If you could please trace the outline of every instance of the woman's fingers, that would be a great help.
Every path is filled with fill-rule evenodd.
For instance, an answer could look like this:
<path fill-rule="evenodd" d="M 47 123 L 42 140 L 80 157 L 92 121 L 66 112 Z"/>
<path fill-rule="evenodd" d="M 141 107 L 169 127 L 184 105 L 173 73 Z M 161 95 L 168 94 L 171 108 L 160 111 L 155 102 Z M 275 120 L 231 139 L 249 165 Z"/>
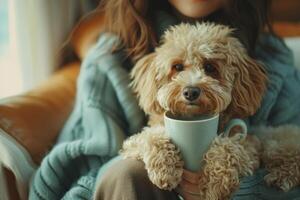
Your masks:
<path fill-rule="evenodd" d="M 182 178 L 187 181 L 193 184 L 198 184 L 200 176 L 200 174 L 199 173 L 195 173 L 184 169 L 183 172 Z"/>

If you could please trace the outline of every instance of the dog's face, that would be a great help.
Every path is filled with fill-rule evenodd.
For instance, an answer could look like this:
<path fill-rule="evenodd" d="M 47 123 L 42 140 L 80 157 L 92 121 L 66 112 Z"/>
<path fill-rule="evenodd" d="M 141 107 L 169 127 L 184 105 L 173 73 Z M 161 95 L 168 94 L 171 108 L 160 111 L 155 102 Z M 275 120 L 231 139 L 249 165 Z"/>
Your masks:
<path fill-rule="evenodd" d="M 140 104 L 145 111 L 149 114 L 161 114 L 167 110 L 176 114 L 187 115 L 210 114 L 225 112 L 233 117 L 245 117 L 254 113 L 260 104 L 261 99 L 265 86 L 266 77 L 263 68 L 255 61 L 248 56 L 243 46 L 236 38 L 232 37 L 232 29 L 222 25 L 209 24 L 205 23 L 195 25 L 183 24 L 173 27 L 165 33 L 161 46 L 156 48 L 155 52 L 146 56 L 137 63 L 132 72 L 133 80 L 133 87 L 138 95 Z"/>

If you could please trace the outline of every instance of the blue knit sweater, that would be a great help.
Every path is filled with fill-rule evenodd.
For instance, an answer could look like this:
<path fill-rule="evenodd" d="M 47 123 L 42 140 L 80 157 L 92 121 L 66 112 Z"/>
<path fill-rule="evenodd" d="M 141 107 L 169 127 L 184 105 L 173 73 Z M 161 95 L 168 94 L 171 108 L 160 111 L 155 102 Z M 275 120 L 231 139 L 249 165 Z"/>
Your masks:
<path fill-rule="evenodd" d="M 144 113 L 140 110 L 136 99 L 128 86 L 130 82 L 127 69 L 131 67 L 124 59 L 123 51 L 112 53 L 110 49 L 120 41 L 117 37 L 111 34 L 103 33 L 95 46 L 90 51 L 82 64 L 79 78 L 77 84 L 77 93 L 75 106 L 58 139 L 57 143 L 49 154 L 43 160 L 32 181 L 30 192 L 30 199 L 34 200 L 77 199 L 91 199 L 96 181 L 101 178 L 101 174 L 113 162 L 107 162 L 111 159 L 115 158 L 123 140 L 127 137 L 137 132 L 143 127 L 145 120 Z M 286 123 L 292 123 L 300 125 L 300 72 L 295 69 L 291 52 L 279 41 L 269 36 L 262 36 L 261 41 L 282 50 L 274 55 L 259 46 L 256 51 L 257 58 L 263 62 L 266 66 L 270 82 L 261 107 L 257 113 L 247 121 L 252 125 L 262 124 L 269 125 L 278 125 Z M 300 196 L 300 189 L 296 189 L 286 194 L 266 186 L 262 180 L 265 172 L 262 168 L 253 176 L 244 178 L 239 191 L 234 195 L 232 199 L 291 199 L 296 196 Z M 174 19 L 160 12 L 157 16 L 157 34 L 161 35 L 168 26 L 177 23 Z"/>

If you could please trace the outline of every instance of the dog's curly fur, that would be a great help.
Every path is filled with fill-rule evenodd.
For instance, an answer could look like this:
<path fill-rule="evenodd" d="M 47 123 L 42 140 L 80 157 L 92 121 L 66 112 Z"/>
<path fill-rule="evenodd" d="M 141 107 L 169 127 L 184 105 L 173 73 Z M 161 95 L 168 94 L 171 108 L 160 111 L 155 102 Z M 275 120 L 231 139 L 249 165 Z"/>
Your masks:
<path fill-rule="evenodd" d="M 220 114 L 220 120 L 219 131 L 223 130 L 225 124 L 232 118 L 244 118 L 254 114 L 260 105 L 267 81 L 266 74 L 262 65 L 248 56 L 244 47 L 233 35 L 233 30 L 226 26 L 206 23 L 192 25 L 188 24 L 181 24 L 173 27 L 164 34 L 162 45 L 156 48 L 154 53 L 149 54 L 140 60 L 133 69 L 132 74 L 133 81 L 132 86 L 139 99 L 139 104 L 149 116 L 149 126 L 144 128 L 142 132 L 131 137 L 124 142 L 121 154 L 125 157 L 132 157 L 143 161 L 151 181 L 160 188 L 170 190 L 176 188 L 181 180 L 184 164 L 180 156 L 180 152 L 165 133 L 163 118 L 163 112 L 168 111 L 178 115 Z M 259 167 L 261 158 L 270 173 L 264 179 L 271 185 L 276 185 L 286 191 L 300 183 L 300 159 L 299 152 L 300 146 L 290 138 L 299 138 L 300 132 L 299 128 L 291 127 L 282 127 L 277 129 L 273 128 L 259 128 L 260 132 L 276 133 L 266 137 L 262 134 L 258 134 L 260 139 L 254 136 L 247 135 L 246 140 L 240 140 L 238 135 L 227 137 L 218 136 L 212 143 L 203 160 L 204 164 L 199 182 L 199 192 L 202 199 L 227 199 L 239 186 L 239 178 L 253 173 L 255 169 Z M 184 98 L 183 91 L 186 86 L 193 86 L 201 89 L 201 94 L 196 100 L 190 101 Z"/>

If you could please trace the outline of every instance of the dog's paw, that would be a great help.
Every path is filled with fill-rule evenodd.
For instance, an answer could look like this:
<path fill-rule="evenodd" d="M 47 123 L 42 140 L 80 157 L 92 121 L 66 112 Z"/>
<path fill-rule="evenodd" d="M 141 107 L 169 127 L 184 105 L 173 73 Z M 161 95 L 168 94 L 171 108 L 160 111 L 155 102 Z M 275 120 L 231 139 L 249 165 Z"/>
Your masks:
<path fill-rule="evenodd" d="M 268 173 L 264 178 L 267 184 L 271 186 L 275 186 L 281 189 L 285 192 L 300 184 L 300 147 L 299 143 L 300 135 L 300 128 L 291 125 L 288 125 L 275 128 L 266 128 L 261 130 L 265 131 L 262 135 L 261 139 L 263 143 L 263 151 L 261 159 Z"/>
<path fill-rule="evenodd" d="M 123 142 L 123 145 L 121 150 L 120 148 L 119 154 L 124 158 L 133 158 L 139 160 L 143 159 L 142 158 L 142 155 L 141 146 L 143 146 L 143 143 L 147 142 L 142 138 L 142 134 L 137 134 L 132 136 Z"/>
<path fill-rule="evenodd" d="M 300 185 L 300 156 L 298 152 L 296 151 L 289 152 L 288 150 L 280 149 L 279 150 L 271 152 L 265 152 L 262 157 L 265 167 L 269 173 L 264 177 L 264 179 L 269 186 L 275 186 L 281 189 L 286 192 L 298 185 Z"/>
<path fill-rule="evenodd" d="M 133 158 L 141 160 L 145 163 L 145 167 L 148 173 L 149 178 L 151 182 L 161 189 L 170 190 L 174 189 L 180 183 L 183 170 L 183 162 L 179 151 L 176 147 L 170 140 L 170 139 L 164 132 L 164 127 L 152 127 L 150 128 L 145 128 L 142 133 L 132 136 L 123 143 L 123 147 L 120 153 L 123 157 L 128 158 Z"/>
<path fill-rule="evenodd" d="M 160 139 L 153 141 L 152 148 L 151 152 L 143 158 L 148 175 L 151 182 L 161 189 L 167 190 L 171 190 L 177 187 L 178 184 L 180 183 L 183 171 L 183 162 L 181 158 L 179 150 L 175 146 L 175 145 L 171 143 L 169 138 L 165 137 L 165 138 L 161 137 Z"/>
<path fill-rule="evenodd" d="M 286 167 L 280 166 L 270 169 L 269 168 L 269 172 L 264 178 L 264 179 L 269 186 L 275 186 L 281 189 L 286 192 L 298 185 L 300 185 L 300 173 L 299 168 L 294 166 L 295 167 L 290 166 Z"/>

